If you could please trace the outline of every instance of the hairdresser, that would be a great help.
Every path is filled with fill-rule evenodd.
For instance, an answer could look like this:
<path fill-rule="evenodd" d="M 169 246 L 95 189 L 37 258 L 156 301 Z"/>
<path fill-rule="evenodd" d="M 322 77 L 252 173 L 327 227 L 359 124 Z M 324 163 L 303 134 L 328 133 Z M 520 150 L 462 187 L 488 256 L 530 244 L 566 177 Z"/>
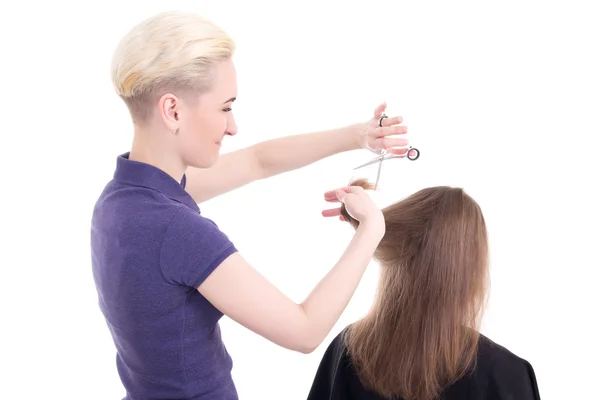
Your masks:
<path fill-rule="evenodd" d="M 345 251 L 301 304 L 293 302 L 249 265 L 230 240 L 209 217 L 200 213 L 198 204 L 249 183 L 302 167 L 337 153 L 363 148 L 378 153 L 383 149 L 396 154 L 406 154 L 407 139 L 389 136 L 407 133 L 400 117 L 381 119 L 386 104 L 377 107 L 369 121 L 337 129 L 276 139 L 220 156 L 221 143 L 237 134 L 232 107 L 237 96 L 236 73 L 232 59 L 235 45 L 228 34 L 211 22 L 194 14 L 172 12 L 159 14 L 138 24 L 117 45 L 112 64 L 112 79 L 116 92 L 128 108 L 133 122 L 133 143 L 130 151 L 116 157 L 114 176 L 106 185 L 94 208 L 91 235 L 93 271 L 101 309 L 116 347 L 118 372 L 129 399 L 161 398 L 226 400 L 237 399 L 236 388 L 231 375 L 232 361 L 221 338 L 219 320 L 223 314 L 283 348 L 309 354 L 324 340 L 349 302 L 385 230 L 382 213 L 361 187 L 346 187 L 327 192 L 324 198 L 332 203 L 344 203 L 347 210 L 361 224 Z M 340 216 L 340 204 L 322 212 L 324 216 Z"/>

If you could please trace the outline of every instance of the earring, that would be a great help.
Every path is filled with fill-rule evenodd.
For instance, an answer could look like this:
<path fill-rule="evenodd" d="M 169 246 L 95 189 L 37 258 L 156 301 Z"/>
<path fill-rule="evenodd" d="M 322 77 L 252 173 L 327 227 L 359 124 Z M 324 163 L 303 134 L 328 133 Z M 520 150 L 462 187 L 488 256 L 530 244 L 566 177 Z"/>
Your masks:
<path fill-rule="evenodd" d="M 179 128 L 175 128 L 172 132 L 173 135 L 176 135 L 178 132 Z"/>

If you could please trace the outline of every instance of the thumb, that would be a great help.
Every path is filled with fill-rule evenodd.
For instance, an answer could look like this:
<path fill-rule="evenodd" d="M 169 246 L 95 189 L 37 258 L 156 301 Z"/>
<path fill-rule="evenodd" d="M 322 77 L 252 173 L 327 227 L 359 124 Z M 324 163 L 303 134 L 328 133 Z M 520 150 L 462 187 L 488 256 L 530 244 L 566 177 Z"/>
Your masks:
<path fill-rule="evenodd" d="M 378 120 L 382 115 L 386 109 L 387 107 L 387 102 L 382 102 L 374 111 L 374 119 L 376 119 Z"/>
<path fill-rule="evenodd" d="M 347 194 L 347 192 L 341 189 L 337 189 L 335 192 L 336 196 L 340 202 L 344 202 L 345 198 Z"/>

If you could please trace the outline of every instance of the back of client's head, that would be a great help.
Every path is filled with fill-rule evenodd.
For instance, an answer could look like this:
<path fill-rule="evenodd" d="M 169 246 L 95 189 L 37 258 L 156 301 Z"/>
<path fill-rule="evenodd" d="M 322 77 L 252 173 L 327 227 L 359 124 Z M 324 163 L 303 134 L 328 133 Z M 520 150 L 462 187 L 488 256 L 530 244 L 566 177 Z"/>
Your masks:
<path fill-rule="evenodd" d="M 364 386 L 386 397 L 402 396 L 405 400 L 431 400 L 436 398 L 445 386 L 459 379 L 475 365 L 479 335 L 478 330 L 487 290 L 488 274 L 488 248 L 485 222 L 479 205 L 460 188 L 441 186 L 423 189 L 403 200 L 384 209 L 386 232 L 375 254 L 382 267 L 380 285 L 375 304 L 367 316 L 350 327 L 345 337 L 349 352 Z M 355 227 L 359 224 L 342 208 L 342 215 Z M 370 185 L 364 179 L 351 183 L 369 189 Z"/>

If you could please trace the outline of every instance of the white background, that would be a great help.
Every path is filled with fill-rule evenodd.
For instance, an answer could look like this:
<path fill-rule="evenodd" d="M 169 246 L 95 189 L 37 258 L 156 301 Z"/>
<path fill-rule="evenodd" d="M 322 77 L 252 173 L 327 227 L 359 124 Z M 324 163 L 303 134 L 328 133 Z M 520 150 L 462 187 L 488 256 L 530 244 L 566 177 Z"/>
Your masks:
<path fill-rule="evenodd" d="M 0 399 L 120 399 L 124 393 L 116 372 L 114 347 L 98 307 L 90 266 L 89 229 L 93 203 L 112 174 L 117 155 L 129 150 L 133 130 L 125 107 L 113 92 L 109 76 L 110 57 L 119 38 L 138 21 L 162 10 L 179 9 L 199 12 L 226 28 L 237 42 L 236 60 L 239 76 L 239 99 L 234 106 L 240 134 L 224 143 L 224 152 L 279 136 L 335 127 L 367 119 L 380 101 L 388 100 L 388 115 L 403 115 L 412 144 L 423 151 L 418 162 L 393 161 L 384 166 L 378 202 L 384 206 L 428 185 L 462 186 L 481 204 L 488 224 L 492 254 L 492 292 L 483 327 L 483 333 L 533 364 L 543 399 L 598 399 L 599 351 L 598 234 L 599 133 L 599 14 L 590 1 L 410 2 L 255 2 L 217 1 L 123 1 L 112 3 L 3 2 L 0 7 L 1 73 L 2 237 Z M 321 218 L 323 192 L 348 183 L 354 167 L 374 156 L 363 150 L 333 157 L 306 168 L 251 185 L 202 205 L 202 210 L 229 235 L 249 261 L 293 299 L 301 302 L 342 252 L 352 235 L 351 229 L 337 220 Z M 305 399 L 325 346 L 345 325 L 361 317 L 372 304 L 378 269 L 374 262 L 330 337 L 311 356 L 283 350 L 224 318 L 222 324 L 224 339 L 234 360 L 234 377 L 242 399 Z M 374 169 L 363 172 L 374 180 Z"/>

